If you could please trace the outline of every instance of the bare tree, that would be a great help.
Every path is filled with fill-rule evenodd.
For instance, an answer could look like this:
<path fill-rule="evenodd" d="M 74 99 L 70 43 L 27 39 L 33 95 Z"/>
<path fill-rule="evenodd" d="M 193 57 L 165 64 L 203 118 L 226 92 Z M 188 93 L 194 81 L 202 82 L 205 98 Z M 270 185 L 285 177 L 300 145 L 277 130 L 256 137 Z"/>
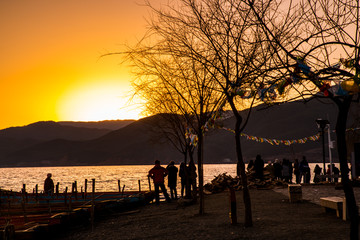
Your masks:
<path fill-rule="evenodd" d="M 158 90 L 160 80 L 162 89 L 166 90 L 165 99 L 170 99 L 170 102 L 177 102 L 176 106 L 180 109 L 186 106 L 184 114 L 196 116 L 198 126 L 194 128 L 199 138 L 198 152 L 199 184 L 200 194 L 202 194 L 202 155 L 203 127 L 207 125 L 209 114 L 224 107 L 224 100 L 218 101 L 225 97 L 236 119 L 235 133 L 237 160 L 237 174 L 241 176 L 245 209 L 245 226 L 252 226 L 251 204 L 241 147 L 240 136 L 248 121 L 251 109 L 245 118 L 239 114 L 239 109 L 243 108 L 243 99 L 249 99 L 248 104 L 250 108 L 259 100 L 263 101 L 273 97 L 273 91 L 263 88 L 265 80 L 271 78 L 271 70 L 276 66 L 272 56 L 277 50 L 266 45 L 268 40 L 259 26 L 251 9 L 245 2 L 234 0 L 179 0 L 179 6 L 168 6 L 162 9 L 152 9 L 156 17 L 150 23 L 151 29 L 149 35 L 154 38 L 144 38 L 150 44 L 146 47 L 138 47 L 132 51 L 132 59 L 140 69 L 141 82 L 145 82 L 147 86 L 154 86 Z M 200 199 L 200 214 L 203 210 L 203 203 Z M 196 100 L 192 99 L 196 95 Z"/>
<path fill-rule="evenodd" d="M 294 5 L 292 1 L 285 2 L 277 1 L 259 1 L 247 0 L 257 17 L 259 22 L 273 47 L 277 49 L 277 62 L 282 65 L 282 71 L 273 74 L 278 75 L 278 80 L 266 83 L 275 86 L 283 91 L 285 86 L 290 86 L 297 90 L 298 96 L 304 98 L 308 96 L 331 99 L 338 106 L 338 113 L 336 126 L 337 146 L 340 164 L 342 182 L 349 212 L 351 223 L 351 239 L 358 239 L 358 211 L 352 186 L 349 177 L 349 171 L 347 157 L 346 134 L 346 125 L 350 106 L 354 101 L 358 103 L 359 100 L 354 93 L 359 92 L 360 76 L 359 54 L 360 28 L 360 14 L 359 1 L 343 0 L 303 0 Z M 289 37 L 278 39 L 285 35 Z"/>
<path fill-rule="evenodd" d="M 213 75 L 208 72 L 201 64 L 190 57 L 180 52 L 173 35 L 174 33 L 170 21 L 164 22 L 160 12 L 158 12 L 158 19 L 153 19 L 151 33 L 153 34 L 146 36 L 140 44 L 129 51 L 129 57 L 133 63 L 138 77 L 134 83 L 138 94 L 146 99 L 146 107 L 150 114 L 159 113 L 159 112 L 177 114 L 181 115 L 182 123 L 181 130 L 191 128 L 198 138 L 197 151 L 199 185 L 200 205 L 200 215 L 204 210 L 203 185 L 203 138 L 204 128 L 208 120 L 213 112 L 217 111 L 219 105 L 222 100 L 222 92 L 218 90 L 213 80 Z M 187 141 L 185 147 L 190 147 Z"/>

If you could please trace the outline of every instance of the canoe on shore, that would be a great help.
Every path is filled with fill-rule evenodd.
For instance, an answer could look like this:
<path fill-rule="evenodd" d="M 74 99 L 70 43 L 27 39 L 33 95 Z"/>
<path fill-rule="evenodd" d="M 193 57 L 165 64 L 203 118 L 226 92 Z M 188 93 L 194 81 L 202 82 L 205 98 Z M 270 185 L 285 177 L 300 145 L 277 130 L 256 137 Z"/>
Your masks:
<path fill-rule="evenodd" d="M 81 225 L 87 224 L 99 218 L 110 214 L 129 211 L 149 203 L 154 199 L 154 192 L 98 192 L 93 194 L 75 193 L 69 195 L 63 194 L 55 194 L 51 196 L 44 195 L 26 194 L 1 190 L 0 201 L 0 240 L 4 239 L 3 236 L 9 235 L 8 239 L 46 239 L 48 235 L 54 232 L 60 232 Z"/>

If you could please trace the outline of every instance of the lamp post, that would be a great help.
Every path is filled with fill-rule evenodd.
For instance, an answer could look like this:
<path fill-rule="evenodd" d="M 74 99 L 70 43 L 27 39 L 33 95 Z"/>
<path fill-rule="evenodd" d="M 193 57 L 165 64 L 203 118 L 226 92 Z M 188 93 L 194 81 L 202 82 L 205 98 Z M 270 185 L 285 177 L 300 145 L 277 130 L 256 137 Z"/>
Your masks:
<path fill-rule="evenodd" d="M 324 175 L 326 175 L 325 158 L 325 141 L 324 130 L 329 123 L 329 121 L 328 120 L 324 120 L 320 118 L 318 119 L 316 119 L 316 121 L 317 125 L 320 130 L 321 135 L 322 139 L 322 147 L 323 163 Z"/>

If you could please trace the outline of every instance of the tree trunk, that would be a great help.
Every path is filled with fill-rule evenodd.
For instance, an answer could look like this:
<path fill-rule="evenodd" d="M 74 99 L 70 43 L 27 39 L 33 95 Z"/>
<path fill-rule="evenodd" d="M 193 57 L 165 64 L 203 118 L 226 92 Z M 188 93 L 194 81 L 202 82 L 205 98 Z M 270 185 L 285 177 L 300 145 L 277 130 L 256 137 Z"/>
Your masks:
<path fill-rule="evenodd" d="M 340 165 L 341 175 L 341 180 L 346 199 L 346 203 L 348 210 L 350 221 L 350 239 L 359 239 L 359 225 L 358 210 L 357 206 L 352 185 L 349 179 L 349 170 L 347 158 L 346 132 L 346 127 L 347 117 L 351 102 L 353 96 L 346 96 L 343 102 L 336 102 L 339 110 L 337 118 L 336 128 L 337 144 Z"/>
<path fill-rule="evenodd" d="M 198 170 L 199 188 L 199 215 L 204 214 L 204 202 L 203 183 L 203 135 L 200 128 L 198 139 Z"/>
<path fill-rule="evenodd" d="M 184 171 L 185 169 L 184 175 L 185 173 L 185 198 L 189 199 L 190 197 L 191 199 L 191 188 L 188 174 L 187 167 L 187 155 L 188 153 L 190 158 L 192 161 L 192 153 L 189 148 L 188 146 L 187 149 L 184 160 L 185 167 Z"/>
<path fill-rule="evenodd" d="M 243 159 L 241 146 L 240 137 L 240 128 L 242 120 L 242 118 L 237 112 L 234 114 L 236 118 L 235 131 L 236 152 L 238 161 L 237 162 L 237 175 L 241 177 L 242 188 L 243 192 L 243 198 L 245 210 L 244 221 L 245 227 L 249 227 L 253 226 L 252 217 L 251 202 L 250 195 L 248 187 L 247 178 L 245 171 L 245 165 Z"/>

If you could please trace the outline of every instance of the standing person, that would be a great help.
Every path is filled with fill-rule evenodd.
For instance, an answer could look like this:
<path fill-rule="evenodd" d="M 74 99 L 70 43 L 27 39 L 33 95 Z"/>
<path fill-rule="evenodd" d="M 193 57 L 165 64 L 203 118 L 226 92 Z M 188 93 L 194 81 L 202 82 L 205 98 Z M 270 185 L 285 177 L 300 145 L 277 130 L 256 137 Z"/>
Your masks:
<path fill-rule="evenodd" d="M 179 170 L 179 176 L 181 180 L 180 183 L 181 181 L 181 197 L 184 197 L 184 192 L 186 185 L 187 177 L 186 170 L 186 166 L 184 162 L 183 161 L 180 165 Z"/>
<path fill-rule="evenodd" d="M 339 168 L 336 167 L 335 164 L 331 164 L 334 166 L 332 166 L 334 175 L 334 182 L 337 183 L 338 181 L 338 177 L 339 179 L 340 172 Z"/>
<path fill-rule="evenodd" d="M 299 166 L 300 176 L 300 183 L 302 178 L 304 179 L 304 183 L 309 183 L 310 181 L 310 169 L 307 161 L 305 156 L 303 156 L 303 160 L 301 161 Z"/>
<path fill-rule="evenodd" d="M 171 201 L 164 184 L 164 178 L 168 175 L 168 171 L 163 167 L 160 165 L 160 161 L 158 160 L 155 161 L 155 166 L 149 171 L 148 176 L 152 178 L 154 183 L 155 191 L 156 204 L 159 204 L 159 188 L 161 188 L 163 194 L 168 202 L 170 202 Z"/>
<path fill-rule="evenodd" d="M 289 160 L 284 158 L 282 164 L 282 176 L 284 181 L 288 183 L 290 182 L 290 164 Z"/>
<path fill-rule="evenodd" d="M 317 164 L 316 165 L 314 171 L 314 183 L 316 183 L 320 182 L 320 176 L 322 168 Z"/>
<path fill-rule="evenodd" d="M 279 180 L 282 179 L 282 166 L 277 158 L 276 160 L 275 158 L 275 161 L 273 165 L 274 167 L 274 173 L 275 179 Z"/>
<path fill-rule="evenodd" d="M 177 199 L 177 189 L 176 191 L 177 183 L 177 178 L 178 168 L 173 164 L 175 164 L 174 161 L 171 161 L 167 167 L 166 169 L 168 172 L 168 186 L 170 190 L 171 199 Z"/>
<path fill-rule="evenodd" d="M 328 177 L 328 181 L 331 182 L 332 182 L 331 176 L 332 178 L 331 174 L 332 176 L 331 170 L 331 166 L 329 163 L 327 166 L 326 174 Z"/>
<path fill-rule="evenodd" d="M 300 182 L 300 177 L 299 164 L 298 159 L 295 159 L 293 166 L 294 171 L 293 171 L 295 175 L 296 180 L 295 180 L 298 185 Z"/>
<path fill-rule="evenodd" d="M 53 174 L 49 173 L 48 172 L 47 177 L 44 182 L 44 193 L 48 195 L 52 195 L 54 192 L 54 183 L 52 179 L 51 180 L 52 175 Z"/>
<path fill-rule="evenodd" d="M 293 173 L 293 166 L 291 161 L 289 160 L 288 159 L 289 171 L 289 183 L 292 183 Z"/>
<path fill-rule="evenodd" d="M 197 188 L 196 177 L 197 179 L 196 167 L 193 160 L 191 159 L 189 162 L 188 168 L 188 172 L 187 170 L 190 185 L 192 196 L 195 200 L 197 197 Z"/>
<path fill-rule="evenodd" d="M 257 155 L 255 160 L 254 163 L 255 174 L 256 178 L 261 179 L 262 181 L 263 177 L 264 161 L 262 159 L 260 155 Z"/>

